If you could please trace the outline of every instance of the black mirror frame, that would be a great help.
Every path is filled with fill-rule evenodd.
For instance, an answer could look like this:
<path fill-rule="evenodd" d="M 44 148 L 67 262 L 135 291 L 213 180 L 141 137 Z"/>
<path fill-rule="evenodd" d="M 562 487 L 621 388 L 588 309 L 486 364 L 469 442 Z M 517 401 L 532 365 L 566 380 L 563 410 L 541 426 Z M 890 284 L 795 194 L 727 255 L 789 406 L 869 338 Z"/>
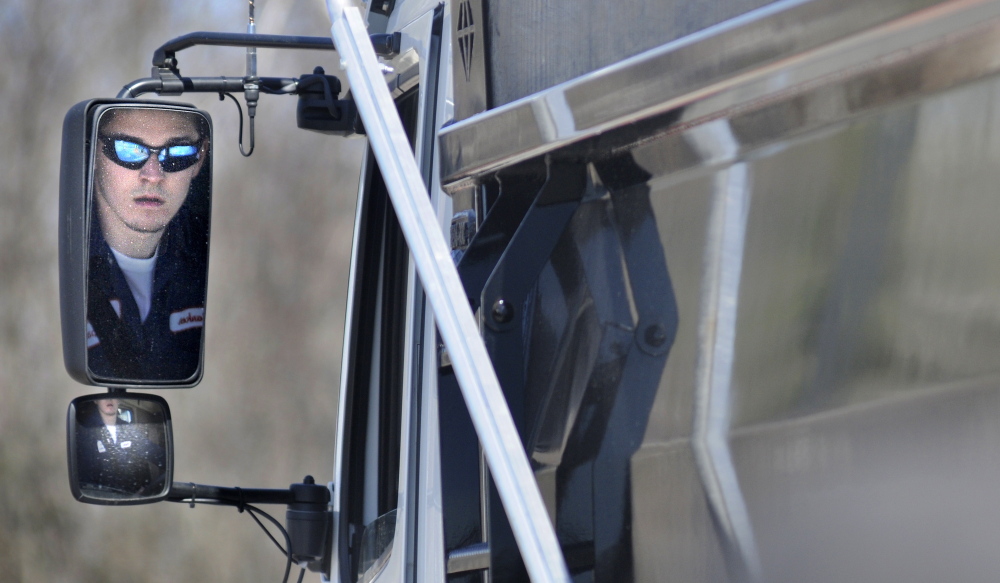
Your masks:
<path fill-rule="evenodd" d="M 157 395 L 119 391 L 114 392 L 86 395 L 73 399 L 68 407 L 66 424 L 67 434 L 67 455 L 70 489 L 75 499 L 81 502 L 100 505 L 134 505 L 154 503 L 167 499 L 171 489 L 174 471 L 173 462 L 173 440 L 170 408 L 165 399 Z M 112 398 L 154 402 L 162 407 L 164 414 L 164 438 L 165 462 L 164 487 L 162 491 L 154 495 L 135 498 L 100 498 L 89 495 L 81 489 L 79 482 L 76 430 L 76 416 L 80 403 Z"/>
<path fill-rule="evenodd" d="M 164 388 L 192 388 L 200 382 L 203 374 L 205 337 L 203 332 L 198 367 L 192 376 L 181 381 L 132 380 L 127 382 L 101 378 L 91 375 L 87 359 L 87 286 L 90 226 L 90 208 L 89 201 L 91 174 L 93 164 L 91 144 L 96 114 L 106 106 L 167 109 L 202 114 L 208 125 L 209 143 L 212 143 L 212 121 L 208 113 L 189 104 L 149 100 L 97 98 L 80 102 L 68 111 L 64 120 L 60 171 L 59 232 L 59 272 L 62 339 L 64 363 L 68 373 L 75 380 L 86 385 L 125 389 L 139 387 Z"/>

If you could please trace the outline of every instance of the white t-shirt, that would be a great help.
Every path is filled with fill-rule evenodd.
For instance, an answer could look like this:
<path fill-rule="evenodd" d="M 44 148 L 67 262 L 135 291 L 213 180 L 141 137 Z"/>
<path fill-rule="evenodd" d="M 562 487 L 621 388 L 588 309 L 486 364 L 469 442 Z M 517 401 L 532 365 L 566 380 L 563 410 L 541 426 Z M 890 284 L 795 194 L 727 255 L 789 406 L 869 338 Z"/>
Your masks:
<path fill-rule="evenodd" d="M 157 257 L 156 252 L 152 258 L 144 259 L 139 259 L 127 256 L 113 249 L 111 249 L 127 281 L 140 312 L 140 319 L 144 322 L 150 311 L 153 274 Z"/>
<path fill-rule="evenodd" d="M 107 428 L 111 436 L 113 442 L 117 443 L 116 426 L 117 425 L 110 425 L 106 424 L 106 428 Z"/>

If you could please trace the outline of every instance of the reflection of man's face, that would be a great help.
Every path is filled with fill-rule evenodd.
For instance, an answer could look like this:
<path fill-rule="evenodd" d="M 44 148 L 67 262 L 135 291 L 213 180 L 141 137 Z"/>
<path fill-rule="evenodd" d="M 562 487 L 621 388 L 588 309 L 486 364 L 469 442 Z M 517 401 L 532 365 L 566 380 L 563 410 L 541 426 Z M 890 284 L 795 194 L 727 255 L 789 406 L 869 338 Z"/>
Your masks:
<path fill-rule="evenodd" d="M 112 246 L 121 252 L 134 257 L 150 257 L 165 228 L 184 202 L 192 180 L 200 170 L 204 160 L 205 145 L 197 130 L 194 114 L 172 111 L 122 108 L 115 110 L 113 116 L 105 114 L 99 129 L 99 142 L 96 147 L 94 183 L 95 203 L 105 237 Z M 173 156 L 192 150 L 191 146 L 197 149 L 196 161 L 189 166 L 174 162 L 183 159 Z"/>
<path fill-rule="evenodd" d="M 119 399 L 100 399 L 96 401 L 100 414 L 106 419 L 111 418 L 116 418 L 118 414 L 119 403 Z"/>

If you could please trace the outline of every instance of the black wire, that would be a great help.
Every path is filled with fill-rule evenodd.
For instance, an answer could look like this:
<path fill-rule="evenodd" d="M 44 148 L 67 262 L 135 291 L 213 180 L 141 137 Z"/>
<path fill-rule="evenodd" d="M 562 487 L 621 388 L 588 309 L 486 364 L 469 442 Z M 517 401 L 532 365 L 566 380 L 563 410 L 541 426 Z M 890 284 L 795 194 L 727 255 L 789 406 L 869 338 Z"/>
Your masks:
<path fill-rule="evenodd" d="M 297 583 L 302 583 L 306 570 L 305 568 L 301 568 L 300 574 L 297 580 Z"/>
<path fill-rule="evenodd" d="M 287 555 L 287 551 L 274 537 L 270 532 L 268 528 L 262 523 L 253 511 L 248 511 L 250 515 L 254 520 L 262 529 L 268 537 L 270 539 L 283 555 Z M 262 514 L 266 514 L 261 511 Z"/>
<path fill-rule="evenodd" d="M 287 583 L 291 568 L 292 560 L 292 556 L 290 551 L 291 547 L 291 540 L 286 530 L 280 523 L 267 513 L 254 506 L 246 503 L 244 507 L 267 534 L 283 552 L 286 556 L 286 566 L 282 583 Z M 275 525 L 284 536 L 286 543 L 287 552 L 277 543 L 267 528 L 256 518 L 255 513 L 259 513 Z"/>
<path fill-rule="evenodd" d="M 253 505 L 242 503 L 242 507 L 254 520 L 258 524 L 268 537 L 286 557 L 286 565 L 283 578 L 281 583 L 287 583 L 290 574 L 292 561 L 291 554 L 286 548 L 291 549 L 291 540 L 285 528 L 276 520 L 272 516 Z M 255 514 L 260 514 L 277 527 L 282 534 L 286 543 L 286 547 L 282 547 L 269 530 L 259 519 Z M 196 502 L 200 504 L 239 507 L 241 503 L 208 499 L 204 500 L 199 499 L 195 500 L 187 499 L 182 500 L 171 500 L 169 501 L 187 503 Z M 298 580 L 301 583 L 305 570 L 303 567 Z"/>
<path fill-rule="evenodd" d="M 250 148 L 249 152 L 244 152 L 243 139 L 243 116 L 242 109 L 237 99 L 232 94 L 220 92 L 219 95 L 220 101 L 224 100 L 224 96 L 231 98 L 237 106 L 239 115 L 239 147 L 241 154 L 245 157 L 249 157 L 254 151 L 254 117 L 249 117 L 249 128 Z"/>

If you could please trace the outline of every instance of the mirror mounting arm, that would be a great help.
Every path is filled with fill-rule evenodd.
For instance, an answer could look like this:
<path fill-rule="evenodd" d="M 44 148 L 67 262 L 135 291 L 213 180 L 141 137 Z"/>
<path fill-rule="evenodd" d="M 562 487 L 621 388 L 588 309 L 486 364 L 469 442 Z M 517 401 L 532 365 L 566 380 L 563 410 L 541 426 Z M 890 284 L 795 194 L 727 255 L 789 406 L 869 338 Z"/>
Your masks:
<path fill-rule="evenodd" d="M 271 35 L 211 32 L 200 31 L 191 33 L 172 39 L 154 51 L 153 60 L 153 67 L 174 69 L 178 66 L 176 56 L 178 51 L 195 46 L 219 46 L 269 48 L 335 50 L 331 37 L 316 37 L 285 35 Z M 377 55 L 388 57 L 400 53 L 401 32 L 369 35 Z"/>
<path fill-rule="evenodd" d="M 166 499 L 172 502 L 186 502 L 194 505 L 198 500 L 218 502 L 230 505 L 251 504 L 290 504 L 295 502 L 292 489 L 272 489 L 225 487 L 187 483 L 174 482 Z"/>
<path fill-rule="evenodd" d="M 245 90 L 245 79 L 236 77 L 178 77 L 169 69 L 159 69 L 153 68 L 152 77 L 139 79 L 125 85 L 117 95 L 120 99 L 135 98 L 145 94 L 155 92 L 161 95 L 179 95 L 186 92 L 217 93 L 239 93 Z M 264 77 L 256 80 L 263 92 L 271 94 L 297 94 L 297 79 Z"/>
<path fill-rule="evenodd" d="M 330 555 L 327 541 L 332 531 L 332 511 L 329 505 L 331 497 L 330 487 L 316 484 L 313 477 L 307 475 L 301 483 L 293 484 L 287 489 L 234 488 L 173 482 L 166 500 L 174 502 L 188 503 L 193 507 L 200 500 L 235 506 L 242 512 L 247 504 L 287 504 L 286 522 L 290 545 L 291 559 L 300 564 L 308 563 L 310 570 L 329 573 Z"/>

